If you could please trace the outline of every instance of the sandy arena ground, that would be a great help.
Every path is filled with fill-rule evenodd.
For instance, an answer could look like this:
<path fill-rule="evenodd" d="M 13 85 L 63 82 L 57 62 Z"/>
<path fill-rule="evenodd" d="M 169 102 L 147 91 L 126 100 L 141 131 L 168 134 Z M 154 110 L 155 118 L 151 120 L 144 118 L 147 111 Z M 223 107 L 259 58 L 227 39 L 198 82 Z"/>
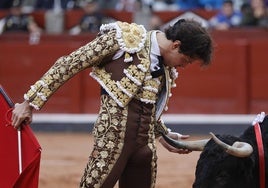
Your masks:
<path fill-rule="evenodd" d="M 83 133 L 38 133 L 35 134 L 42 148 L 39 188 L 74 188 L 78 187 L 81 175 L 85 166 L 87 159 L 92 147 L 92 138 L 89 134 Z M 193 182 L 196 163 L 201 152 L 194 152 L 184 155 L 170 153 L 166 150 L 158 142 L 158 172 L 156 188 L 190 188 Z M 193 136 L 189 139 L 198 139 L 203 137 Z"/>

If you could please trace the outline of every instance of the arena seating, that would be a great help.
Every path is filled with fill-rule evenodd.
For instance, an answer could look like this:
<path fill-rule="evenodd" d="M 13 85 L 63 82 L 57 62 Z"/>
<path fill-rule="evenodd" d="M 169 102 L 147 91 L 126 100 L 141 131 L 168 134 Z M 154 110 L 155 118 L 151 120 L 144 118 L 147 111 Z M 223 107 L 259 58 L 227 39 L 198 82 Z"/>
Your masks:
<path fill-rule="evenodd" d="M 173 91 L 173 96 L 170 100 L 169 110 L 168 113 L 184 113 L 233 114 L 231 113 L 242 114 L 258 113 L 261 111 L 268 111 L 268 90 L 265 84 L 268 82 L 268 78 L 267 74 L 268 66 L 266 62 L 268 45 L 268 34 L 267 30 L 255 28 L 242 28 L 226 31 L 211 31 L 216 46 L 212 66 L 205 68 L 201 68 L 197 65 L 192 66 L 183 70 L 178 69 L 180 73 L 177 82 L 177 87 Z M 28 90 L 30 85 L 34 83 L 59 57 L 67 54 L 90 41 L 94 38 L 96 34 L 83 34 L 75 36 L 71 36 L 66 33 L 59 35 L 52 35 L 42 34 L 39 44 L 33 45 L 29 44 L 29 34 L 15 33 L 9 34 L 7 33 L 0 35 L 0 83 L 7 91 L 12 98 L 17 102 L 22 101 L 24 92 Z M 90 70 L 86 70 L 74 77 L 57 92 L 46 105 L 42 112 L 53 113 L 97 113 L 99 105 L 99 93 L 100 89 L 98 85 L 92 78 L 88 76 Z M 71 27 L 79 17 L 76 11 L 77 16 L 67 15 L 66 27 Z M 36 17 L 40 24 L 43 18 L 37 12 Z M 119 16 L 125 21 L 129 21 L 128 16 L 122 17 L 123 14 Z"/>

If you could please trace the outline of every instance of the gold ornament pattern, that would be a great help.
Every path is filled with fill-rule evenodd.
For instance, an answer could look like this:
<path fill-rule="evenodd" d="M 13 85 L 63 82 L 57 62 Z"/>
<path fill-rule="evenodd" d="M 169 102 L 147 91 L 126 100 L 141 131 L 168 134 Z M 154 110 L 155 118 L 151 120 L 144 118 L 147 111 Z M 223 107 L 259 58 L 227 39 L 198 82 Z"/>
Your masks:
<path fill-rule="evenodd" d="M 119 108 L 115 102 L 110 96 L 106 95 L 102 95 L 101 100 L 101 107 L 98 118 L 94 126 L 93 132 L 94 140 L 94 147 L 89 159 L 87 166 L 86 166 L 84 175 L 81 180 L 80 187 L 83 188 L 89 187 L 90 185 L 96 188 L 101 187 L 105 179 L 111 171 L 113 167 L 118 159 L 121 153 L 124 143 L 125 134 L 127 119 L 127 108 Z"/>
<path fill-rule="evenodd" d="M 154 121 L 155 121 L 154 115 L 152 115 L 151 118 L 151 122 L 152 122 L 149 126 L 150 128 L 148 134 L 149 135 L 148 142 L 148 146 L 152 152 L 151 170 L 152 175 L 151 182 L 151 188 L 154 188 L 156 183 L 157 169 L 157 157 L 156 148 L 155 135 L 154 133 L 156 128 L 155 125 Z M 151 110 L 155 111 L 155 107 Z"/>
<path fill-rule="evenodd" d="M 90 74 L 106 91 L 117 103 L 120 107 L 125 107 L 133 97 L 134 97 L 138 90 L 141 86 L 145 78 L 146 73 L 149 71 L 150 62 L 149 57 L 150 40 L 148 39 L 144 48 L 141 49 L 137 54 L 137 56 L 140 61 L 139 65 L 129 64 L 128 68 L 124 69 L 124 71 L 125 77 L 124 77 L 119 81 L 112 80 L 111 75 L 111 74 L 106 71 L 104 67 L 95 67 L 93 68 L 91 73 Z M 133 29 L 134 28 L 131 24 L 131 28 L 129 25 L 129 30 Z M 120 28 L 118 27 L 114 27 L 114 26 L 110 28 Z M 150 32 L 147 37 L 147 38 L 150 37 Z M 128 30 L 124 28 L 125 32 Z M 118 37 L 117 35 L 117 40 L 119 40 Z M 124 87 L 127 86 L 129 87 Z"/>
<path fill-rule="evenodd" d="M 42 78 L 33 85 L 32 85 L 30 90 L 24 95 L 25 100 L 29 101 L 31 106 L 38 110 L 42 108 L 42 107 L 50 96 L 61 86 L 68 80 L 81 71 L 87 68 L 100 64 L 105 57 L 109 56 L 119 50 L 119 46 L 117 41 L 115 40 L 116 30 L 112 30 L 98 37 L 97 37 L 86 45 L 81 47 L 67 56 L 60 57 L 50 69 L 46 72 Z"/>

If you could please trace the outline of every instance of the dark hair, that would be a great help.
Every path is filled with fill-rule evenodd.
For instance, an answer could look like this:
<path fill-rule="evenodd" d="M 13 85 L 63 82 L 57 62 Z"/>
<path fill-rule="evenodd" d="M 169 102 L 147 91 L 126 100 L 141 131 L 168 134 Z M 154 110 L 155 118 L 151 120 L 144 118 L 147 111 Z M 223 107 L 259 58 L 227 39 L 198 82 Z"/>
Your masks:
<path fill-rule="evenodd" d="M 179 52 L 184 54 L 194 59 L 200 59 L 204 62 L 203 63 L 202 65 L 206 65 L 210 64 L 213 50 L 213 43 L 211 38 L 208 32 L 205 28 L 203 28 L 199 22 L 192 20 L 179 19 L 173 26 L 171 26 L 165 30 L 165 33 L 168 40 L 170 40 L 174 41 L 179 40 L 181 43 Z"/>
<path fill-rule="evenodd" d="M 228 4 L 233 5 L 233 1 L 231 0 L 224 0 L 223 3 L 224 4 Z"/>

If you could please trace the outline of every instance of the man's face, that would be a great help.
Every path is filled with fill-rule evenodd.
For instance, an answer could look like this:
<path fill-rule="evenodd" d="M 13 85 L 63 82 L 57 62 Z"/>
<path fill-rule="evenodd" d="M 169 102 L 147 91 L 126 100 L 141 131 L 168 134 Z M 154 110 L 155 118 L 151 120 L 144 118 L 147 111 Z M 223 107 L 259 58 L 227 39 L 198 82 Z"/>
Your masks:
<path fill-rule="evenodd" d="M 225 3 L 223 6 L 222 10 L 224 14 L 228 17 L 232 15 L 234 10 L 233 9 L 233 5 L 229 3 Z"/>
<path fill-rule="evenodd" d="M 98 6 L 99 5 L 95 2 L 90 2 L 92 3 L 88 3 L 83 7 L 85 12 L 89 14 L 92 13 L 93 13 L 97 10 Z"/>
<path fill-rule="evenodd" d="M 180 41 L 174 41 L 170 46 L 168 50 L 168 53 L 165 53 L 164 57 L 163 55 L 164 60 L 164 64 L 167 66 L 172 67 L 177 67 L 184 68 L 195 61 L 195 62 L 200 60 L 194 60 L 188 56 L 187 56 L 184 54 L 179 52 L 180 45 Z"/>

